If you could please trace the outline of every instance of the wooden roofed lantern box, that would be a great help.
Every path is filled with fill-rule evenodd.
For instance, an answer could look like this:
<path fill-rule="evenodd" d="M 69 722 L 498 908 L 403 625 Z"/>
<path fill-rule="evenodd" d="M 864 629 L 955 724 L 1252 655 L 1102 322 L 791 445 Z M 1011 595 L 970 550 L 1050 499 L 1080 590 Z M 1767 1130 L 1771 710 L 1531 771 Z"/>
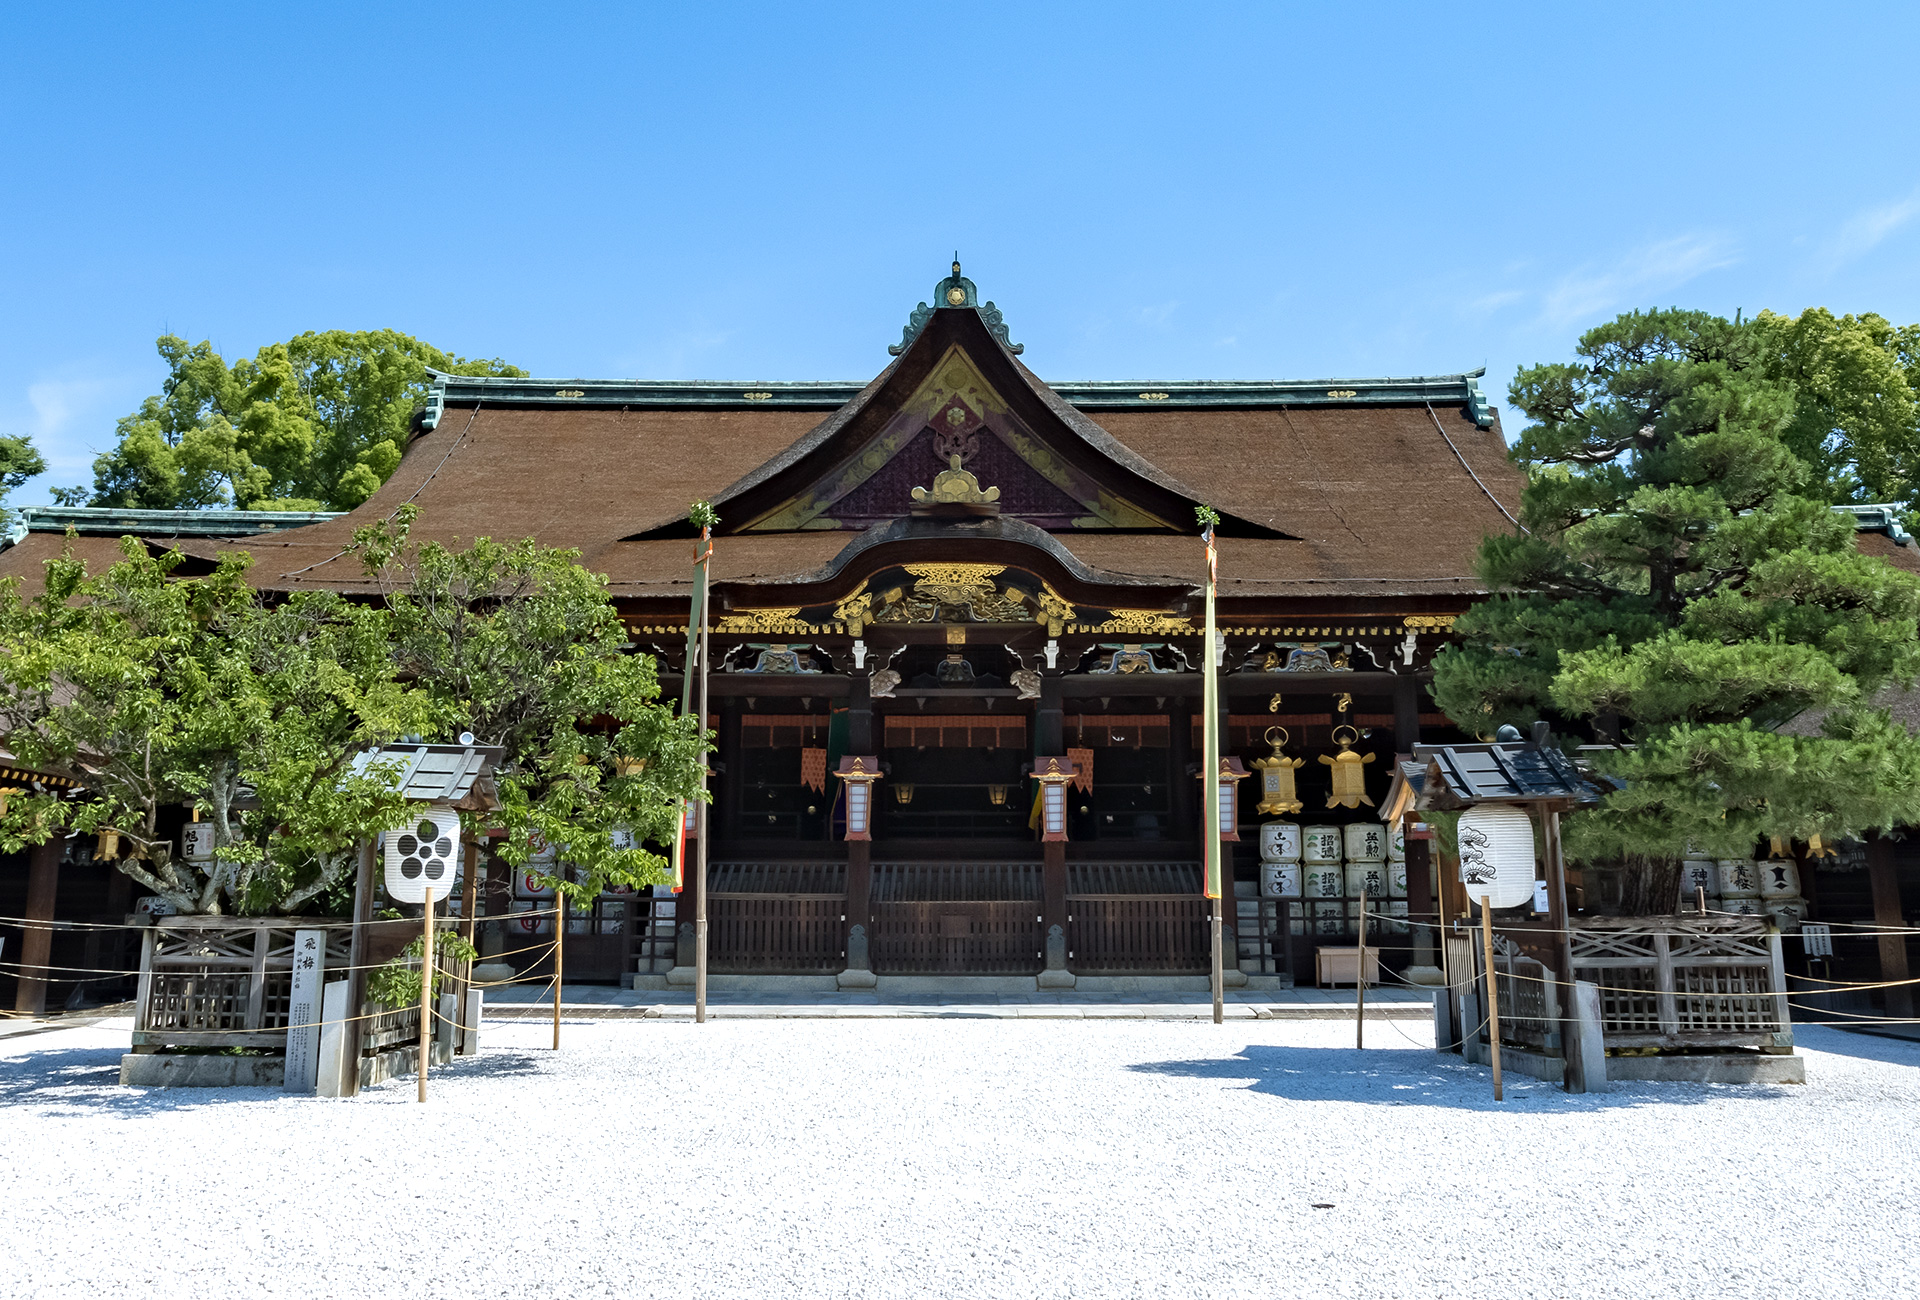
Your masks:
<path fill-rule="evenodd" d="M 1539 899 L 1531 906 L 1493 910 L 1502 1060 L 1538 1077 L 1565 1081 L 1575 1091 L 1599 1089 L 1610 1079 L 1734 1082 L 1804 1082 L 1804 1063 L 1795 1056 L 1779 932 L 1767 918 L 1710 912 L 1636 917 L 1585 916 L 1570 907 L 1559 827 L 1561 814 L 1597 805 L 1611 785 L 1555 746 L 1544 722 L 1525 740 L 1510 726 L 1492 743 L 1417 746 L 1395 780 L 1390 802 L 1403 811 L 1453 812 L 1501 803 L 1526 810 L 1535 823 Z M 1442 881 L 1452 1043 L 1470 1058 L 1484 1057 L 1486 1013 L 1481 953 L 1465 889 L 1457 878 Z"/>

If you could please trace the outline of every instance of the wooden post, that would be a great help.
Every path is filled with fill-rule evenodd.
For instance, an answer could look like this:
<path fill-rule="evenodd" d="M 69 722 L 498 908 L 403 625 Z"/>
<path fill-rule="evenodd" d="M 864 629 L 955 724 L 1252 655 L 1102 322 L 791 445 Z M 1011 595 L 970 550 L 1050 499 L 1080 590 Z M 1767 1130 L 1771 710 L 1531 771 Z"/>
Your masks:
<path fill-rule="evenodd" d="M 1696 901 L 1698 914 L 1703 917 L 1707 914 L 1707 909 L 1705 899 L 1704 886 L 1696 885 Z"/>
<path fill-rule="evenodd" d="M 367 929 L 372 917 L 374 896 L 373 868 L 377 850 L 373 841 L 368 841 L 361 848 L 357 869 L 349 957 L 348 981 L 349 985 L 345 1011 L 342 1096 L 356 1096 L 359 1090 L 360 1068 L 365 1031 L 362 1015 L 365 1000 L 367 955 L 369 948 Z"/>
<path fill-rule="evenodd" d="M 430 887 L 426 890 L 423 911 L 423 948 L 422 957 L 417 1092 L 417 1102 L 424 1103 L 427 1099 L 427 1083 L 429 1070 L 433 949 L 433 892 Z"/>
<path fill-rule="evenodd" d="M 1866 849 L 1875 922 L 1879 929 L 1880 981 L 1887 983 L 1884 1006 L 1887 1018 L 1909 1022 L 1914 1018 L 1913 987 L 1898 982 L 1910 979 L 1903 904 L 1890 841 L 1875 835 L 1868 839 Z"/>
<path fill-rule="evenodd" d="M 51 923 L 55 916 L 62 844 L 61 838 L 55 837 L 33 847 L 30 857 L 23 929 L 15 1007 L 16 1012 L 35 1017 L 45 1014 L 51 953 Z"/>
<path fill-rule="evenodd" d="M 1500 1032 L 1496 976 L 1492 938 L 1490 896 L 1483 895 L 1481 900 L 1483 955 L 1486 976 L 1489 1017 L 1489 1040 L 1495 1101 L 1503 1101 L 1503 1094 L 1500 1048 Z"/>
<path fill-rule="evenodd" d="M 1562 987 L 1568 994 L 1564 1001 L 1569 1011 L 1573 1009 L 1575 975 L 1572 960 L 1570 908 L 1566 883 L 1558 806 L 1542 805 L 1539 810 L 1544 851 L 1548 905 L 1547 922 L 1552 931 L 1553 983 L 1547 986 L 1550 992 Z M 1570 1092 L 1585 1092 L 1590 1064 L 1583 1059 L 1583 1044 L 1576 1025 L 1561 1022 L 1556 1012 L 1550 1019 L 1557 1027 L 1563 1064 L 1563 1088 Z"/>
<path fill-rule="evenodd" d="M 709 921 L 708 872 L 711 831 L 710 805 L 702 799 L 697 809 L 696 879 L 697 883 L 695 929 L 696 952 L 695 991 L 695 1022 L 704 1024 L 707 1009 Z M 709 562 L 702 560 L 699 579 L 701 590 L 700 608 L 702 612 L 698 635 L 698 666 L 699 676 L 697 693 L 699 725 L 703 732 L 707 724 L 709 704 L 709 627 L 711 620 L 706 613 L 708 606 Z M 710 764 L 708 758 L 702 755 L 701 791 L 706 791 Z"/>
<path fill-rule="evenodd" d="M 1211 986 L 1213 1023 L 1221 1025 L 1224 1021 L 1223 992 L 1224 975 L 1223 944 L 1223 917 L 1224 899 L 1217 894 L 1212 901 L 1211 930 Z"/>
<path fill-rule="evenodd" d="M 1367 924 L 1368 892 L 1363 888 L 1360 899 L 1359 935 L 1358 942 L 1358 966 L 1356 982 L 1356 1049 L 1364 1049 L 1364 1011 L 1367 962 Z"/>
<path fill-rule="evenodd" d="M 564 968 L 564 947 L 566 923 L 567 901 L 565 894 L 556 888 L 555 893 L 555 967 L 552 1009 L 552 1050 L 557 1052 L 560 1046 L 561 1009 Z"/>
<path fill-rule="evenodd" d="M 1652 937 L 1656 964 L 1656 1008 L 1661 1033 L 1671 1035 L 1679 1033 L 1675 969 L 1672 963 L 1670 934 L 1657 931 Z"/>

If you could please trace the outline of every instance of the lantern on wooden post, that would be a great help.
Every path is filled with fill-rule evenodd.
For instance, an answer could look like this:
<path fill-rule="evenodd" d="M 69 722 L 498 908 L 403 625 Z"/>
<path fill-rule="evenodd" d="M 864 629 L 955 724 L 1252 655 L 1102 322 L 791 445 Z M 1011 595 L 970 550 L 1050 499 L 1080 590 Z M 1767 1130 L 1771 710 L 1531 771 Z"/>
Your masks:
<path fill-rule="evenodd" d="M 1251 774 L 1237 756 L 1224 756 L 1219 760 L 1218 775 L 1219 820 L 1220 840 L 1227 842 L 1239 842 L 1240 838 L 1237 831 L 1238 817 L 1237 805 L 1239 782 Z M 1205 773 L 1201 772 L 1200 777 L 1204 782 Z"/>
<path fill-rule="evenodd" d="M 1489 898 L 1492 908 L 1520 907 L 1534 898 L 1535 864 L 1533 821 L 1525 810 L 1513 804 L 1487 803 L 1471 807 L 1460 816 L 1458 831 L 1460 881 L 1473 905 Z"/>
<path fill-rule="evenodd" d="M 1043 842 L 1067 841 L 1067 790 L 1075 776 L 1075 764 L 1065 756 L 1047 756 L 1035 758 L 1032 773 L 1041 786 L 1040 824 Z"/>
<path fill-rule="evenodd" d="M 871 841 L 872 784 L 883 777 L 877 756 L 844 756 L 834 774 L 846 783 L 846 841 Z"/>

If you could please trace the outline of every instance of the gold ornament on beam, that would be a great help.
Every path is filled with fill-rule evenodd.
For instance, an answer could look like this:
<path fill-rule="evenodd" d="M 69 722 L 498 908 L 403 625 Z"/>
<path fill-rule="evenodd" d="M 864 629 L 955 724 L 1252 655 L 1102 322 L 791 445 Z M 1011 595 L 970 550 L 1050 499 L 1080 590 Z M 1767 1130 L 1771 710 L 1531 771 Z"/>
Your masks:
<path fill-rule="evenodd" d="M 1261 774 L 1263 796 L 1256 809 L 1261 814 L 1297 813 L 1304 807 L 1296 792 L 1296 770 L 1304 764 L 1305 759 L 1285 757 L 1282 749 L 1289 736 L 1284 727 L 1272 726 L 1267 729 L 1266 738 L 1272 747 L 1272 756 L 1252 761 L 1251 766 Z"/>
<path fill-rule="evenodd" d="M 1374 760 L 1375 754 L 1360 755 L 1354 752 L 1352 746 L 1359 738 L 1359 731 L 1349 724 L 1334 728 L 1333 738 L 1342 751 L 1336 756 L 1321 755 L 1319 761 L 1331 768 L 1332 791 L 1326 803 L 1327 809 L 1342 806 L 1352 809 L 1363 803 L 1370 807 L 1374 806 L 1373 800 L 1366 795 L 1364 765 Z M 1343 731 L 1348 733 L 1348 740 L 1340 738 Z"/>

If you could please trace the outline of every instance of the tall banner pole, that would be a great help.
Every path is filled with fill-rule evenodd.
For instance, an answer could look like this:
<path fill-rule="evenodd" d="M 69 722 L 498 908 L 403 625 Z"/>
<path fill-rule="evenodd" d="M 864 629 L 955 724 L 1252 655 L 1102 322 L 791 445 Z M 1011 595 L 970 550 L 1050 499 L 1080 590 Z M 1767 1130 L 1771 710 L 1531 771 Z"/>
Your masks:
<path fill-rule="evenodd" d="M 1204 820 L 1204 892 L 1213 903 L 1211 918 L 1211 985 L 1213 1020 L 1217 1025 L 1224 1022 L 1223 992 L 1224 982 L 1223 921 L 1224 902 L 1220 808 L 1220 743 L 1218 731 L 1218 684 L 1215 658 L 1216 626 L 1217 553 L 1214 530 L 1219 516 L 1208 507 L 1199 507 L 1197 512 L 1203 531 L 1207 566 L 1202 661 L 1203 701 L 1202 753 Z"/>
<path fill-rule="evenodd" d="M 695 1023 L 705 1023 L 707 1008 L 709 923 L 708 916 L 709 804 L 703 797 L 696 806 L 697 829 L 695 881 L 696 895 L 696 994 Z M 709 529 L 702 527 L 702 539 L 705 544 L 700 563 L 699 586 L 701 611 L 698 647 L 698 724 L 704 734 L 709 708 L 709 636 L 706 609 L 708 603 L 709 565 L 712 552 Z M 700 789 L 703 796 L 707 789 L 709 765 L 704 753 L 701 758 Z"/>

